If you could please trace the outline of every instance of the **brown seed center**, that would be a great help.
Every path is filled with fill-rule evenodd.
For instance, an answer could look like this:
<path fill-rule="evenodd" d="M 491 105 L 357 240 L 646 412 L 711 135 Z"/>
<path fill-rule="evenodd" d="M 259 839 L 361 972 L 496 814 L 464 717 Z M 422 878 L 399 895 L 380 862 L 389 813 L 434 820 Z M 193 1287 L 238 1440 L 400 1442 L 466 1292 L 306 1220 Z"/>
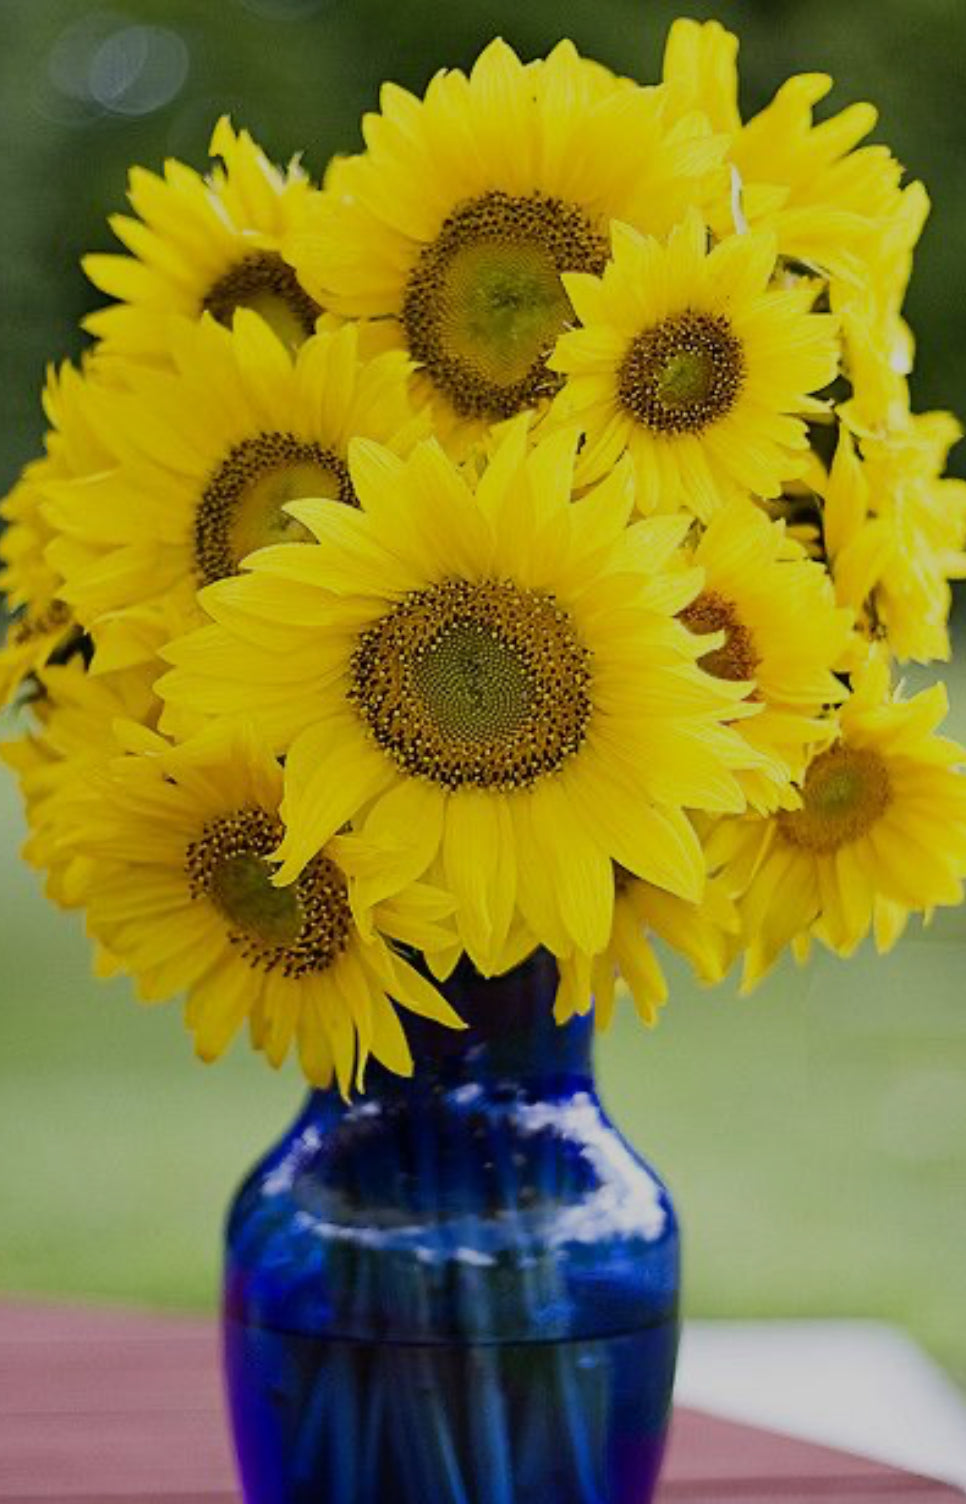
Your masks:
<path fill-rule="evenodd" d="M 461 416 L 495 420 L 506 418 L 559 390 L 563 378 L 547 369 L 546 361 L 573 312 L 559 275 L 565 271 L 602 272 L 608 258 L 607 240 L 576 205 L 539 194 L 513 196 L 496 190 L 457 206 L 444 223 L 435 241 L 423 249 L 412 271 L 404 298 L 402 320 L 410 352 Z"/>
<path fill-rule="evenodd" d="M 734 604 L 714 591 L 700 593 L 692 603 L 679 613 L 679 618 L 691 633 L 698 635 L 725 632 L 725 641 L 723 645 L 702 655 L 697 661 L 706 672 L 716 677 L 731 681 L 743 681 L 753 678 L 761 661 L 751 631 L 741 622 Z"/>
<path fill-rule="evenodd" d="M 669 317 L 634 338 L 618 371 L 618 395 L 621 405 L 652 432 L 672 436 L 701 432 L 730 412 L 743 388 L 745 369 L 744 352 L 727 316 L 690 311 Z"/>
<path fill-rule="evenodd" d="M 808 768 L 802 792 L 803 806 L 799 811 L 781 812 L 777 818 L 780 835 L 787 843 L 821 853 L 829 853 L 860 838 L 876 823 L 891 803 L 891 787 L 887 766 L 879 754 L 870 749 L 852 748 L 841 743 L 816 757 Z"/>
<path fill-rule="evenodd" d="M 201 308 L 227 327 L 231 327 L 233 316 L 237 308 L 249 308 L 260 314 L 286 344 L 296 347 L 312 334 L 322 309 L 303 289 L 294 271 L 277 252 L 254 251 L 243 258 L 213 284 L 203 299 Z"/>
<path fill-rule="evenodd" d="M 451 580 L 407 595 L 401 603 L 360 636 L 352 661 L 350 697 L 374 739 L 402 770 L 453 789 L 468 786 L 506 791 L 530 786 L 543 776 L 556 772 L 582 745 L 590 718 L 589 653 L 579 640 L 572 619 L 549 594 L 519 588 L 511 582 Z"/>

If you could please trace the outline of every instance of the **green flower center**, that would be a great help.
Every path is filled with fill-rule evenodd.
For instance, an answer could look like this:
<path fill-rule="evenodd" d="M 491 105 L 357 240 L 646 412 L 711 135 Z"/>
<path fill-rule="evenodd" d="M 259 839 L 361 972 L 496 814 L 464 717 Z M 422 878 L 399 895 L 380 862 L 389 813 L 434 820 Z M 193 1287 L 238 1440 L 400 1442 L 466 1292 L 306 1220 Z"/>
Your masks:
<path fill-rule="evenodd" d="M 401 316 L 411 354 L 461 416 L 495 420 L 506 418 L 558 390 L 563 378 L 548 370 L 545 362 L 573 312 L 560 278 L 561 271 L 602 271 L 608 259 L 607 242 L 578 207 L 537 194 L 517 198 L 495 190 L 458 206 L 443 225 L 435 241 L 424 248 L 409 278 Z"/>
<path fill-rule="evenodd" d="M 320 497 L 358 504 L 345 463 L 331 451 L 312 441 L 304 441 L 286 433 L 261 433 L 234 446 L 209 478 L 195 515 L 194 548 L 196 566 L 202 585 L 237 573 L 242 560 L 255 549 L 275 543 L 312 541 L 312 534 L 284 509 L 288 502 L 307 497 Z"/>
<path fill-rule="evenodd" d="M 209 900 L 225 922 L 229 941 L 253 968 L 268 971 L 279 969 L 288 979 L 327 970 L 348 946 L 353 925 L 345 878 L 332 861 L 321 854 L 310 862 L 294 885 L 283 888 L 274 887 L 271 878 L 278 865 L 270 859 L 283 834 L 279 818 L 260 808 L 248 807 L 206 823 L 199 838 L 186 848 L 185 869 L 192 898 Z"/>
<path fill-rule="evenodd" d="M 689 311 L 670 317 L 634 338 L 618 371 L 618 398 L 623 408 L 653 432 L 673 436 L 688 433 L 699 433 L 724 417 L 734 406 L 744 385 L 745 365 L 743 347 L 726 316 Z"/>
<path fill-rule="evenodd" d="M 208 312 L 222 324 L 230 329 L 236 308 L 248 308 L 259 314 L 285 344 L 295 348 L 314 332 L 316 321 L 323 311 L 303 289 L 294 271 L 277 252 L 255 251 L 244 257 L 212 285 L 202 300 L 202 310 Z"/>
<path fill-rule="evenodd" d="M 451 788 L 468 786 L 506 791 L 531 785 L 556 770 L 583 745 L 590 717 L 589 654 L 579 640 L 571 618 L 549 594 L 521 589 L 511 582 L 451 580 L 407 595 L 401 603 L 360 636 L 351 664 L 350 697 L 375 741 L 406 772 Z"/>
<path fill-rule="evenodd" d="M 879 754 L 870 749 L 851 748 L 840 744 L 817 756 L 809 767 L 802 790 L 803 806 L 800 810 L 779 813 L 778 826 L 781 836 L 791 844 L 826 854 L 857 840 L 881 817 L 891 802 L 891 788 L 887 766 Z"/>

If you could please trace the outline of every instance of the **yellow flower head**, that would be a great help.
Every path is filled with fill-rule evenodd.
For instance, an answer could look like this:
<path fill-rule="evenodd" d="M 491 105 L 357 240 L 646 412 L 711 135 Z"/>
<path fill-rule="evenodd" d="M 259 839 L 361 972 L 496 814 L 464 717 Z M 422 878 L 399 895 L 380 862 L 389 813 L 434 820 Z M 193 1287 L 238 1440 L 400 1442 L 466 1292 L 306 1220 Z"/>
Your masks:
<path fill-rule="evenodd" d="M 89 781 L 93 771 L 102 768 L 121 751 L 115 728 L 123 721 L 147 727 L 155 724 L 160 706 L 152 691 L 157 665 L 144 665 L 136 670 L 92 678 L 79 656 L 66 663 L 37 666 L 35 691 L 29 703 L 30 729 L 20 736 L 0 744 L 0 760 L 13 769 L 19 780 L 29 828 L 23 856 L 34 867 L 46 873 L 46 895 L 61 907 L 74 908 L 85 902 L 93 878 L 90 862 L 71 845 L 70 835 L 79 817 L 90 818 L 92 795 Z"/>
<path fill-rule="evenodd" d="M 63 593 L 63 577 L 47 555 L 55 533 L 44 513 L 46 486 L 91 475 L 114 461 L 89 416 L 90 390 L 116 382 L 116 371 L 107 372 L 104 363 L 92 358 L 80 372 L 68 363 L 48 369 L 42 403 L 50 426 L 45 439 L 46 455 L 30 463 L 0 506 L 0 517 L 7 525 L 0 533 L 0 590 L 6 594 L 8 609 L 14 612 L 0 656 L 0 710 L 11 701 L 28 678 L 49 661 L 63 658 L 78 647 L 82 626 Z"/>
<path fill-rule="evenodd" d="M 856 677 L 853 695 L 842 708 L 840 739 L 813 759 L 802 783 L 802 808 L 773 815 L 721 822 L 709 841 L 709 860 L 738 902 L 748 946 L 744 981 L 751 986 L 772 966 L 785 945 L 800 948 L 813 936 L 841 955 L 850 955 L 872 928 L 880 952 L 889 949 L 900 936 L 910 913 L 961 902 L 966 868 L 966 749 L 934 733 L 947 710 L 946 690 L 938 684 L 905 702 L 888 696 L 888 666 L 875 661 Z"/>
<path fill-rule="evenodd" d="M 420 444 L 405 463 L 378 446 L 358 442 L 349 459 L 359 510 L 320 500 L 293 504 L 291 510 L 319 542 L 266 549 L 248 560 L 250 573 L 208 588 L 203 603 L 221 625 L 202 630 L 164 653 L 180 667 L 164 681 L 166 697 L 190 710 L 250 714 L 287 754 L 280 881 L 290 881 L 346 821 L 367 812 L 363 832 L 399 855 L 381 874 L 386 886 L 431 872 L 457 899 L 461 941 L 482 970 L 496 969 L 517 911 L 537 941 L 563 956 L 575 948 L 594 955 L 608 944 L 613 910 L 612 860 L 659 886 L 696 900 L 705 877 L 701 849 L 682 807 L 742 808 L 744 801 L 733 770 L 755 756 L 724 723 L 744 714 L 743 687 L 713 679 L 693 666 L 702 646 L 675 618 L 697 588 L 692 577 L 668 566 L 688 519 L 655 519 L 627 527 L 634 496 L 626 466 L 577 502 L 572 500 L 575 435 L 548 438 L 528 451 L 527 425 L 518 421 L 509 429 L 474 491 L 434 443 Z"/>
<path fill-rule="evenodd" d="M 830 316 L 812 312 L 813 292 L 776 290 L 768 286 L 775 268 L 775 242 L 770 232 L 735 235 L 709 249 L 704 222 L 693 214 L 662 243 L 621 224 L 613 226 L 614 256 L 601 279 L 583 273 L 563 278 L 582 327 L 561 336 L 550 365 L 568 378 L 551 414 L 551 420 L 580 422 L 588 436 L 578 474 L 585 481 L 603 475 L 626 450 L 636 463 L 639 508 L 647 512 L 687 508 L 706 520 L 727 495 L 750 490 L 768 498 L 804 468 L 808 440 L 801 416 L 822 410 L 811 394 L 831 382 L 839 366 L 835 324 Z"/>
<path fill-rule="evenodd" d="M 727 161 L 735 177 L 723 177 L 711 219 L 718 234 L 732 231 L 737 217 L 774 232 L 782 256 L 822 270 L 858 289 L 871 283 L 885 300 L 894 302 L 908 276 L 909 256 L 924 222 L 928 201 L 920 182 L 901 187 L 903 169 L 884 145 L 859 146 L 876 124 L 877 112 L 870 103 L 857 103 L 817 123 L 813 111 L 831 90 L 833 79 L 821 72 L 794 76 L 784 83 L 768 106 L 743 125 L 738 106 L 738 39 L 716 22 L 701 23 L 683 18 L 670 27 L 663 74 L 673 102 L 673 113 L 685 117 L 696 109 L 705 112 L 714 130 L 729 138 Z"/>
<path fill-rule="evenodd" d="M 173 316 L 195 320 L 205 311 L 228 326 L 237 307 L 253 309 L 267 320 L 284 341 L 294 347 L 312 332 L 321 310 L 303 287 L 280 251 L 285 237 L 300 223 L 314 190 L 296 160 L 285 173 L 272 165 L 246 131 L 235 133 L 226 117 L 219 119 L 209 151 L 222 162 L 207 180 L 178 160 L 168 159 L 162 177 L 138 167 L 131 170 L 128 195 L 136 216 L 114 215 L 110 225 L 131 254 L 92 254 L 84 258 L 84 269 L 96 287 L 119 301 L 87 317 L 85 327 L 100 339 L 106 352 L 152 363 L 166 362 Z"/>
<path fill-rule="evenodd" d="M 737 909 L 719 881 L 708 882 L 700 903 L 687 901 L 616 868 L 612 933 L 607 948 L 594 958 L 577 954 L 559 961 L 560 980 L 554 1014 L 561 1023 L 594 1005 L 596 1026 L 606 1030 L 612 1021 L 620 981 L 625 985 L 639 1018 L 648 1027 L 653 1027 L 668 996 L 668 986 L 652 942 L 656 936 L 688 960 L 701 981 L 709 985 L 720 982 L 729 969 L 739 946 L 740 923 Z"/>
<path fill-rule="evenodd" d="M 451 941 L 444 922 L 453 905 L 445 896 L 420 884 L 376 906 L 361 931 L 351 891 L 355 866 L 372 858 L 354 837 L 343 834 L 320 849 L 292 886 L 274 887 L 272 854 L 280 838 L 281 771 L 275 758 L 242 729 L 227 728 L 173 748 L 157 737 L 153 746 L 115 762 L 96 782 L 97 801 L 86 822 L 75 821 L 72 843 L 94 866 L 87 899 L 89 929 L 116 961 L 135 976 L 142 1000 L 157 1001 L 186 992 L 186 1020 L 202 1060 L 215 1060 L 247 1019 L 254 1044 L 277 1067 L 295 1043 L 305 1073 L 314 1085 L 327 1086 L 334 1073 L 344 1094 L 361 1081 L 369 1055 L 404 1075 L 412 1069 L 411 1055 L 393 1003 L 457 1028 L 462 1023 L 442 997 L 392 946 L 393 939 L 430 951 Z"/>
<path fill-rule="evenodd" d="M 843 427 L 824 493 L 824 545 L 838 600 L 856 612 L 869 638 L 885 640 L 896 658 L 923 661 L 949 658 L 948 620 L 951 606 L 949 579 L 966 575 L 966 482 L 942 476 L 949 450 L 961 437 L 961 426 L 949 413 L 908 414 L 904 423 L 891 432 L 861 437 L 861 458 L 852 435 Z"/>
<path fill-rule="evenodd" d="M 411 422 L 403 358 L 394 352 L 361 363 L 354 327 L 313 335 L 292 353 L 257 315 L 242 309 L 229 332 L 209 318 L 183 327 L 171 342 L 173 370 L 130 369 L 130 391 L 100 400 L 98 422 L 113 444 L 113 465 L 99 474 L 48 487 L 47 516 L 59 534 L 47 551 L 63 577 L 61 594 L 94 632 L 98 671 L 140 660 L 202 619 L 195 597 L 199 587 L 235 573 L 245 555 L 268 543 L 311 536 L 284 508 L 287 502 L 303 496 L 328 496 L 353 506 L 355 499 L 346 464 L 348 440 L 357 434 L 403 442 Z"/>
<path fill-rule="evenodd" d="M 291 236 L 286 247 L 303 283 L 325 305 L 346 316 L 387 320 L 420 369 L 418 387 L 431 398 L 438 435 L 458 444 L 495 422 L 541 402 L 560 384 L 545 362 L 572 311 L 559 274 L 568 271 L 601 272 L 609 256 L 608 221 L 616 216 L 646 231 L 664 233 L 703 192 L 704 176 L 720 157 L 720 148 L 696 116 L 666 128 L 662 91 L 643 89 L 578 56 L 571 42 L 561 43 L 546 59 L 524 65 L 504 42 L 486 47 L 468 77 L 458 70 L 438 73 L 421 101 L 391 84 L 383 88 L 380 113 L 365 117 L 366 152 L 336 162 L 305 229 Z"/>
<path fill-rule="evenodd" d="M 852 634 L 853 612 L 836 606 L 828 572 L 787 535 L 783 523 L 769 520 L 751 501 L 735 500 L 716 514 L 693 549 L 692 562 L 703 571 L 704 589 L 681 613 L 681 620 L 696 634 L 724 633 L 724 641 L 698 660 L 707 672 L 732 682 L 751 682 L 749 690 L 760 713 L 741 722 L 738 728 L 751 745 L 771 756 L 771 766 L 740 775 L 751 804 L 765 810 L 790 801 L 789 779 L 798 779 L 813 748 L 834 736 L 835 727 L 825 712 L 846 697 L 846 690 L 837 675 Z"/>

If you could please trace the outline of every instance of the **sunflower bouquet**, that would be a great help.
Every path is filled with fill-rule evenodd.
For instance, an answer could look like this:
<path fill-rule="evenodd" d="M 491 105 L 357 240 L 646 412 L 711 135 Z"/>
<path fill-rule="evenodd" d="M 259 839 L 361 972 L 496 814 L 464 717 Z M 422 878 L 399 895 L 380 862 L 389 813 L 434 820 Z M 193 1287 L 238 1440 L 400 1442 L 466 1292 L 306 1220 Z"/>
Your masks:
<path fill-rule="evenodd" d="M 559 1021 L 592 1009 L 606 1026 L 623 987 L 648 1025 L 667 995 L 653 938 L 683 953 L 707 983 L 741 960 L 751 987 L 788 947 L 802 961 L 815 941 L 848 956 L 871 930 L 886 951 L 913 915 L 960 901 L 966 868 L 966 753 L 936 731 L 947 706 L 941 685 L 904 699 L 893 665 L 948 657 L 949 580 L 966 567 L 966 486 L 942 474 L 960 427 L 949 414 L 910 411 L 912 340 L 901 307 L 928 201 L 885 146 L 864 144 L 876 112 L 862 103 L 815 121 L 829 78 L 795 76 L 749 121 L 738 113 L 736 39 L 715 23 L 677 22 L 669 35 L 662 82 L 645 87 L 580 56 L 569 42 L 529 64 L 495 41 L 466 73 L 441 71 L 420 99 L 390 84 L 363 125 L 365 150 L 333 160 L 318 186 L 296 160 L 281 170 L 225 118 L 215 126 L 207 175 L 176 161 L 130 174 L 131 213 L 111 220 L 125 252 L 86 258 L 87 275 L 112 301 L 85 320 L 94 341 L 80 364 L 49 371 L 46 448 L 3 502 L 2 581 L 13 613 L 0 662 L 0 700 L 20 706 L 19 733 L 1 752 L 20 780 L 31 830 L 25 850 L 57 904 L 85 910 L 100 970 L 131 972 L 146 1002 L 181 994 L 200 1057 L 217 1058 L 241 1027 L 274 1066 L 295 1049 L 311 1083 L 361 1090 L 370 1056 L 395 1073 L 413 1069 L 400 1009 L 458 1028 L 462 1021 L 437 988 L 464 955 L 486 977 L 508 971 L 542 946 L 557 959 Z"/>

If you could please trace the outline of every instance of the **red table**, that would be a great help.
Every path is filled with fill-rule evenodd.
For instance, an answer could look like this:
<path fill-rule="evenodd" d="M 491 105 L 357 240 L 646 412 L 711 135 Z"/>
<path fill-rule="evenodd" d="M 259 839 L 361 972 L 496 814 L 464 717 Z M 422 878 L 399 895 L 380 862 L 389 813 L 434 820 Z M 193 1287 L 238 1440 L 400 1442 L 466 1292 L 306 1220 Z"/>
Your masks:
<path fill-rule="evenodd" d="M 222 1408 L 215 1333 L 211 1322 L 122 1311 L 0 1301 L 0 1504 L 238 1504 Z M 864 1504 L 950 1504 L 966 1495 L 944 1484 L 900 1473 L 866 1460 L 687 1411 L 679 1411 L 660 1497 L 662 1504 Z"/>

